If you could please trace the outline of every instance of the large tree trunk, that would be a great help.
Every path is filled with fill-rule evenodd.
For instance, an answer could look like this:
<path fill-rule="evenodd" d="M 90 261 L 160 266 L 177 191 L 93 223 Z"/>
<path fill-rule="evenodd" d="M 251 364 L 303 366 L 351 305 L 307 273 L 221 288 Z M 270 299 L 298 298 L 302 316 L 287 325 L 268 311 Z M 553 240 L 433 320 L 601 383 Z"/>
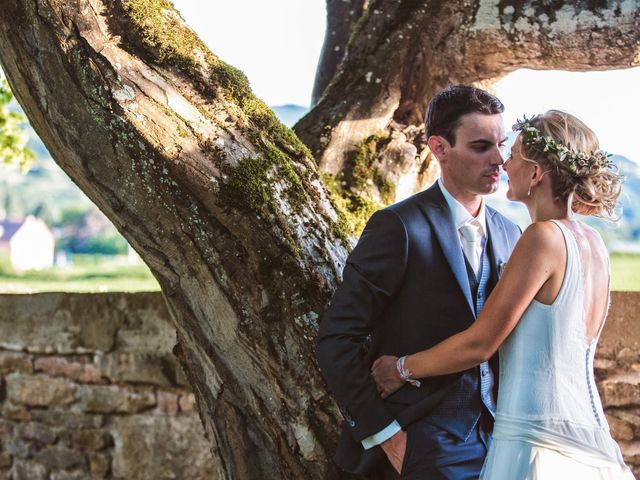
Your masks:
<path fill-rule="evenodd" d="M 344 197 L 362 202 L 368 199 L 379 202 L 384 199 L 380 187 L 392 192 L 387 198 L 392 202 L 421 190 L 433 181 L 438 170 L 428 152 L 423 131 L 422 120 L 429 97 L 449 84 L 460 83 L 474 84 L 487 88 L 508 73 L 519 68 L 577 70 L 599 70 L 623 68 L 640 65 L 638 46 L 640 39 L 640 2 L 636 0 L 599 1 L 581 0 L 575 2 L 530 0 L 518 1 L 371 0 L 365 3 L 362 17 L 356 22 L 348 22 L 347 27 L 354 25 L 347 44 L 334 51 L 324 48 L 317 74 L 315 91 L 323 92 L 315 108 L 295 125 L 295 131 L 311 150 L 322 170 L 337 178 Z M 344 2 L 327 1 L 328 32 L 336 32 L 331 38 L 342 38 Z M 359 177 L 365 145 L 370 152 L 364 161 L 367 165 L 366 173 L 376 172 L 380 182 L 363 182 Z M 325 77 L 337 71 L 329 82 Z"/>
<path fill-rule="evenodd" d="M 4 0 L 0 14 L 0 58 L 14 93 L 56 161 L 116 225 L 152 269 L 161 286 L 174 317 L 179 340 L 176 350 L 191 381 L 217 466 L 217 478 L 337 478 L 331 459 L 340 419 L 314 361 L 313 340 L 317 318 L 335 287 L 352 241 L 341 205 L 359 208 L 362 217 L 379 203 L 389 202 L 400 192 L 415 190 L 430 176 L 417 125 L 427 96 L 450 81 L 489 81 L 519 66 L 590 68 L 609 68 L 637 63 L 637 4 L 628 0 L 606 15 L 599 7 L 575 17 L 575 8 L 552 1 L 553 8 L 518 3 L 517 9 L 492 2 L 474 2 L 355 1 L 365 12 L 354 26 L 346 56 L 332 61 L 338 73 L 325 89 L 317 108 L 302 121 L 297 130 L 306 137 L 325 172 L 347 172 L 363 190 L 372 184 L 373 201 L 352 199 L 345 203 L 338 183 L 335 208 L 328 199 L 310 151 L 251 93 L 243 75 L 208 51 L 166 0 Z M 401 171 L 410 181 L 390 185 L 391 170 Z M 345 159 L 352 159 L 357 168 L 347 169 Z"/>

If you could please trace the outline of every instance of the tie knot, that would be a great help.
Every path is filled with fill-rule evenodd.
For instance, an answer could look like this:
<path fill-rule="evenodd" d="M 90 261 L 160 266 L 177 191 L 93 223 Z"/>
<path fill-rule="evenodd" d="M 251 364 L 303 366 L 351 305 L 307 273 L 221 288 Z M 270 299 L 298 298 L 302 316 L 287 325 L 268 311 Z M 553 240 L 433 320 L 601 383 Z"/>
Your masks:
<path fill-rule="evenodd" d="M 481 239 L 480 227 L 475 220 L 471 220 L 460 227 L 459 229 L 463 237 L 467 242 L 474 243 L 479 242 Z"/>

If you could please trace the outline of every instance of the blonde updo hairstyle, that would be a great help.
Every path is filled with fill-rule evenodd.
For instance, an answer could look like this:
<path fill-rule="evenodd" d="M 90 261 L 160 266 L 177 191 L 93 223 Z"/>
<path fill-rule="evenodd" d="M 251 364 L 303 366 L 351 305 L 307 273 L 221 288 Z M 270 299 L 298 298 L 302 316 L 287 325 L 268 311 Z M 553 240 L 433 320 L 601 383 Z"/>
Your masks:
<path fill-rule="evenodd" d="M 621 192 L 622 180 L 614 165 L 603 165 L 589 164 L 577 167 L 577 171 L 570 169 L 568 160 L 560 161 L 558 155 L 552 152 L 543 152 L 540 147 L 521 142 L 520 153 L 524 159 L 538 163 L 551 177 L 551 186 L 556 201 L 567 201 L 571 198 L 571 210 L 579 214 L 613 218 L 617 200 Z M 589 155 L 599 150 L 599 143 L 596 134 L 580 120 L 568 113 L 556 110 L 550 110 L 527 121 L 529 124 L 539 130 L 542 135 L 550 137 L 556 142 Z"/>

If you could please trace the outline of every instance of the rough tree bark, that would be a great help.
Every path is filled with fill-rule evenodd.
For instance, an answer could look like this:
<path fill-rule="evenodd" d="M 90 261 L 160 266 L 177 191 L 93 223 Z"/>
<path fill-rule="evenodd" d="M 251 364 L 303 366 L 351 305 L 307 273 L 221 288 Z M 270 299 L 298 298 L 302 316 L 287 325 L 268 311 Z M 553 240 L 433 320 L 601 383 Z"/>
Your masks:
<path fill-rule="evenodd" d="M 174 316 L 179 340 L 176 351 L 192 384 L 217 466 L 217 478 L 338 478 L 331 459 L 340 418 L 314 363 L 313 342 L 317 317 L 337 284 L 351 240 L 346 219 L 329 201 L 310 151 L 250 92 L 246 78 L 207 50 L 166 0 L 3 0 L 0 12 L 0 59 L 16 97 L 56 161 L 114 223 L 154 271 Z M 637 3 L 627 0 L 615 8 L 578 2 L 586 14 L 560 2 L 500 4 L 496 2 L 430 2 L 383 0 L 357 3 L 366 10 L 354 24 L 347 54 L 315 110 L 300 123 L 298 130 L 308 141 L 324 170 L 336 173 L 345 170 L 345 152 L 360 144 L 359 176 L 370 174 L 382 202 L 394 196 L 383 166 L 374 165 L 380 144 L 396 152 L 398 169 L 425 175 L 415 160 L 420 152 L 411 139 L 427 95 L 448 82 L 489 80 L 519 66 L 558 67 L 572 62 L 573 68 L 609 68 L 637 63 Z M 396 136 L 372 135 L 391 128 Z"/>
<path fill-rule="evenodd" d="M 327 26 L 319 61 L 312 93 L 312 105 L 316 104 L 327 86 L 335 75 L 339 64 L 343 57 L 354 25 L 362 16 L 368 0 L 351 0 L 346 2 L 342 0 L 327 0 Z"/>
<path fill-rule="evenodd" d="M 421 190 L 433 181 L 438 170 L 431 160 L 424 139 L 422 119 L 428 99 L 437 91 L 452 83 L 472 83 L 488 88 L 506 74 L 519 68 L 575 70 L 601 70 L 623 68 L 640 65 L 640 2 L 636 0 L 579 0 L 574 2 L 530 0 L 512 1 L 486 0 L 445 1 L 441 0 L 372 0 L 366 3 L 362 16 L 355 23 L 347 46 L 334 51 L 324 47 L 316 78 L 316 89 L 324 92 L 315 106 L 293 129 L 312 151 L 321 169 L 338 178 L 336 185 L 344 187 L 340 193 L 358 206 L 370 199 L 376 202 L 392 201 L 400 199 Z M 328 32 L 339 32 L 344 22 L 337 14 L 345 9 L 345 3 L 327 1 Z M 378 181 L 364 183 L 358 178 L 363 163 L 367 164 L 366 173 L 377 172 Z M 326 79 L 327 72 L 338 71 L 329 83 Z"/>

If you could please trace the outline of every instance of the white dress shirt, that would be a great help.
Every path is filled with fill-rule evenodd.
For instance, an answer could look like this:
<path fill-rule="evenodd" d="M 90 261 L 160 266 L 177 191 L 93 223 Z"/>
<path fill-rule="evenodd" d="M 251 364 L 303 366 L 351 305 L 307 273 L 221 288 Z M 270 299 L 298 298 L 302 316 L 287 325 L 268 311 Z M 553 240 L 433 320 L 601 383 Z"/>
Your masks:
<path fill-rule="evenodd" d="M 449 207 L 453 220 L 454 225 L 458 233 L 460 243 L 468 260 L 473 267 L 477 277 L 479 274 L 480 264 L 479 260 L 482 254 L 483 246 L 485 242 L 487 229 L 486 224 L 486 212 L 484 199 L 482 198 L 479 212 L 477 216 L 473 217 L 466 209 L 444 186 L 441 178 L 438 178 L 438 184 Z M 474 258 L 470 258 L 471 254 L 466 248 L 466 241 L 460 229 L 464 224 L 471 224 L 475 226 L 479 232 L 481 241 L 477 243 L 473 254 Z"/>

